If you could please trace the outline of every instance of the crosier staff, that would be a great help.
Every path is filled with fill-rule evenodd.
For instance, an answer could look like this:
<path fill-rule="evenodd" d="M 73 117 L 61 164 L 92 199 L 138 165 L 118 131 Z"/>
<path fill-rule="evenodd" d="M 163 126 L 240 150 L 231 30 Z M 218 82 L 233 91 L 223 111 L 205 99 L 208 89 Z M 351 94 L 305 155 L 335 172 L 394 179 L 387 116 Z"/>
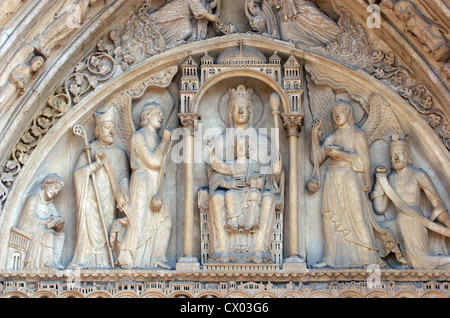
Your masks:
<path fill-rule="evenodd" d="M 112 251 L 110 246 L 107 232 L 104 220 L 103 213 L 98 192 L 95 176 L 95 174 L 90 175 L 93 185 L 94 192 L 98 207 L 99 215 L 102 225 L 103 232 L 105 237 L 105 242 L 107 247 L 111 268 L 114 268 L 114 263 Z M 73 127 L 73 133 L 79 137 L 83 138 L 85 145 L 84 150 L 86 153 L 88 164 L 92 164 L 90 148 L 89 143 L 85 129 L 82 125 L 77 125 Z"/>

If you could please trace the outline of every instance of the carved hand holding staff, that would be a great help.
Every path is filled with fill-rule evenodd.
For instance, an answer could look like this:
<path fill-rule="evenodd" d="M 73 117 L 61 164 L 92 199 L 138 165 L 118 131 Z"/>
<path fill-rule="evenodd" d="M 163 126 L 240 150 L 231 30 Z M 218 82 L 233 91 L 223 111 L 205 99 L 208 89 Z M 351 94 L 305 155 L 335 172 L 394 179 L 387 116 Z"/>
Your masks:
<path fill-rule="evenodd" d="M 152 211 L 155 212 L 159 212 L 161 209 L 163 205 L 163 198 L 161 193 L 162 187 L 162 183 L 166 168 L 168 163 L 168 159 L 171 151 L 172 145 L 172 141 L 170 141 L 170 143 L 165 153 L 162 161 L 161 170 L 158 176 L 158 188 L 157 192 L 153 195 L 150 206 Z M 171 140 L 171 134 L 170 130 L 166 128 L 163 133 L 163 138 L 170 140 Z"/>
<path fill-rule="evenodd" d="M 110 244 L 109 245 L 108 235 L 104 220 L 102 208 L 95 179 L 95 173 L 90 175 L 92 182 L 94 191 L 98 207 L 99 215 L 102 225 L 103 232 L 105 237 L 111 268 L 114 268 L 114 261 Z M 79 137 L 83 138 L 85 145 L 84 149 L 86 153 L 88 164 L 92 164 L 89 142 L 84 127 L 81 125 L 76 125 L 73 129 L 73 133 Z"/>

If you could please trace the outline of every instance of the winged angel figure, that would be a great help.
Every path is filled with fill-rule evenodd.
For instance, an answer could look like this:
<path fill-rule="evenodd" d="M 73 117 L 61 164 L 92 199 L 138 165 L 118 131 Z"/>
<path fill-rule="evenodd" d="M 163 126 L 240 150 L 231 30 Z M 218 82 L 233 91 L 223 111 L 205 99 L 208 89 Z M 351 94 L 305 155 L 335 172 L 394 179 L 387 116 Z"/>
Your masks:
<path fill-rule="evenodd" d="M 370 175 L 370 163 L 369 148 L 376 140 L 388 140 L 392 133 L 401 131 L 401 127 L 394 113 L 384 98 L 377 94 L 372 94 L 368 100 L 370 113 L 366 121 L 360 128 L 354 121 L 352 104 L 343 100 L 337 101 L 332 89 L 326 86 L 316 86 L 309 82 L 311 109 L 315 118 L 312 129 L 312 159 L 314 166 L 314 173 L 307 186 L 309 193 L 314 193 L 322 187 L 322 210 L 326 249 L 323 261 L 315 266 L 320 267 L 345 268 L 359 268 L 373 264 L 383 267 L 387 265 L 381 258 L 393 252 L 400 263 L 405 263 L 395 237 L 391 231 L 380 226 L 374 218 L 368 193 L 372 187 Z M 320 166 L 327 158 L 331 158 L 323 183 L 321 186 Z M 331 112 L 336 129 L 333 133 L 332 123 L 328 119 Z M 325 138 L 321 139 L 324 134 Z"/>
<path fill-rule="evenodd" d="M 169 102 L 165 98 L 171 98 L 169 93 L 163 94 L 152 94 L 152 99 L 144 99 L 136 104 L 133 109 L 132 96 L 143 97 L 144 86 L 128 89 L 127 93 L 119 95 L 112 103 L 117 108 L 121 116 L 122 124 L 121 139 L 129 144 L 128 149 L 132 171 L 130 181 L 130 212 L 127 217 L 116 221 L 111 232 L 111 242 L 119 246 L 117 260 L 118 265 L 124 268 L 155 268 L 170 269 L 166 256 L 172 224 L 165 188 L 166 188 L 164 175 L 170 156 L 172 133 L 168 128 L 162 130 L 161 135 L 159 131 L 166 120 L 172 116 L 165 116 L 166 107 Z M 164 88 L 173 76 L 175 69 L 167 74 L 156 74 L 151 80 L 153 85 Z M 137 120 L 132 117 L 135 112 L 139 112 Z M 175 106 L 171 104 L 173 113 Z"/>

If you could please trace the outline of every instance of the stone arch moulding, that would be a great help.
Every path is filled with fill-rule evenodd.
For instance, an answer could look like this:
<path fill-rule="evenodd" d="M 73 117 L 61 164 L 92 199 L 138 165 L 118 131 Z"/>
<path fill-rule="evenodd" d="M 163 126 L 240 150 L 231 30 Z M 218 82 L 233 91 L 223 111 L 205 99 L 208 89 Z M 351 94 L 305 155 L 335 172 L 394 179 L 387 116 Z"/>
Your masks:
<path fill-rule="evenodd" d="M 266 52 L 270 51 L 276 51 L 281 55 L 288 56 L 292 54 L 306 63 L 318 68 L 327 70 L 326 74 L 330 79 L 337 78 L 341 81 L 347 81 L 349 90 L 362 91 L 367 97 L 372 93 L 377 93 L 383 96 L 390 105 L 402 124 L 404 129 L 415 139 L 416 144 L 429 154 L 427 158 L 433 168 L 440 170 L 435 172 L 444 188 L 448 188 L 448 180 L 450 180 L 450 154 L 439 138 L 420 115 L 415 112 L 405 101 L 388 87 L 367 73 L 360 70 L 355 70 L 333 60 L 320 55 L 296 49 L 286 43 L 255 35 L 230 35 L 189 44 L 170 50 L 146 60 L 102 84 L 86 96 L 63 116 L 45 136 L 30 155 L 26 164 L 18 175 L 10 192 L 0 218 L 0 267 L 5 269 L 7 258 L 7 251 L 9 235 L 9 231 L 18 217 L 24 198 L 29 190 L 30 182 L 35 176 L 35 172 L 47 158 L 41 155 L 47 153 L 52 149 L 57 146 L 64 134 L 71 130 L 75 124 L 91 115 L 100 107 L 106 104 L 116 95 L 126 91 L 131 85 L 138 85 L 146 79 L 156 73 L 173 66 L 182 64 L 190 55 L 199 56 L 212 47 L 219 51 L 238 46 L 238 40 L 243 40 L 244 45 Z M 266 83 L 280 93 L 275 84 L 266 79 Z M 240 73 L 224 73 L 220 76 L 235 76 Z M 286 96 L 280 94 L 285 103 Z"/>

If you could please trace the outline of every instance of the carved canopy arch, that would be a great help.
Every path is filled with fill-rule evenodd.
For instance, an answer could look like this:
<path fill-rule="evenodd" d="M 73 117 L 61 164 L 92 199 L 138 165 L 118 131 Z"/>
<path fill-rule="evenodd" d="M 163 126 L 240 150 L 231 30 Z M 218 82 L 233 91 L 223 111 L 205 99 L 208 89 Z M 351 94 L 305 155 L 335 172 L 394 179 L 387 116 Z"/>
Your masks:
<path fill-rule="evenodd" d="M 30 188 L 30 180 L 34 180 L 36 171 L 48 159 L 43 155 L 55 148 L 67 134 L 71 132 L 73 125 L 88 118 L 98 109 L 109 103 L 113 97 L 125 92 L 132 86 L 138 87 L 155 74 L 169 68 L 183 63 L 189 55 L 199 56 L 212 47 L 219 47 L 223 50 L 236 46 L 236 36 L 230 35 L 184 45 L 155 56 L 148 59 L 100 85 L 60 118 L 52 128 L 39 142 L 15 180 L 5 205 L 1 219 L 0 262 L 5 265 L 6 259 L 9 230 L 17 219 L 23 203 L 21 199 L 26 195 Z M 412 109 L 409 104 L 383 83 L 366 73 L 349 67 L 333 59 L 317 54 L 290 47 L 284 43 L 256 35 L 240 35 L 246 45 L 262 51 L 269 49 L 288 56 L 293 53 L 298 59 L 304 60 L 307 65 L 311 65 L 311 72 L 314 76 L 317 83 L 329 85 L 336 89 L 344 89 L 354 96 L 368 99 L 371 94 L 375 92 L 383 96 L 399 119 L 403 127 L 429 155 L 428 159 L 433 166 L 440 170 L 435 173 L 441 178 L 441 182 L 447 187 L 450 179 L 450 156 L 447 150 L 439 138 L 419 114 Z M 210 87 L 221 80 L 238 76 L 256 77 L 256 73 L 248 70 L 237 70 L 222 73 L 204 87 L 199 93 L 197 99 Z M 285 93 L 280 90 L 278 85 L 272 80 L 259 74 L 259 78 L 281 95 L 284 109 L 288 104 Z M 49 77 L 56 76 L 50 72 Z"/>
<path fill-rule="evenodd" d="M 290 106 L 289 102 L 288 97 L 281 87 L 278 83 L 268 76 L 259 72 L 252 70 L 234 69 L 236 70 L 232 70 L 226 71 L 216 76 L 212 79 L 204 84 L 198 92 L 193 101 L 193 111 L 194 113 L 198 112 L 199 104 L 201 100 L 204 95 L 210 88 L 219 83 L 227 79 L 234 78 L 253 78 L 259 80 L 268 85 L 277 93 L 279 94 L 282 101 L 282 111 L 287 113 L 290 112 Z"/>

